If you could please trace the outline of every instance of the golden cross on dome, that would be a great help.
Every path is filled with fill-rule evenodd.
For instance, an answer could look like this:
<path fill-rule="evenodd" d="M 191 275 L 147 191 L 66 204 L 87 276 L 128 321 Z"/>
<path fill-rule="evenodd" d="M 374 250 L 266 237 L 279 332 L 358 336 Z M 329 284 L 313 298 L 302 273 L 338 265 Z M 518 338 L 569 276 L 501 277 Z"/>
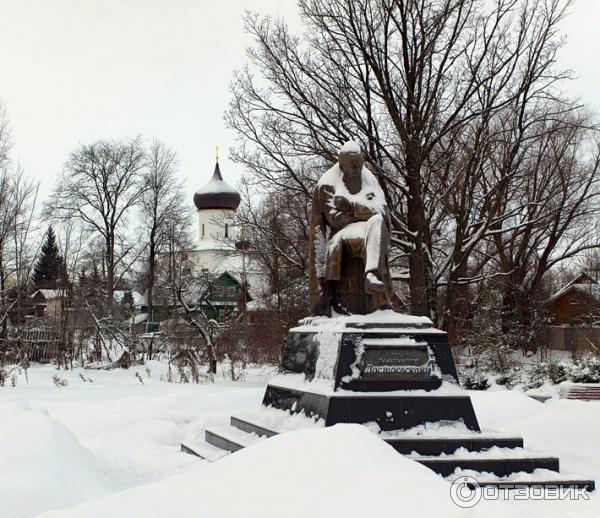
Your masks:
<path fill-rule="evenodd" d="M 217 144 L 216 149 L 216 162 L 218 162 L 219 158 L 219 148 Z"/>

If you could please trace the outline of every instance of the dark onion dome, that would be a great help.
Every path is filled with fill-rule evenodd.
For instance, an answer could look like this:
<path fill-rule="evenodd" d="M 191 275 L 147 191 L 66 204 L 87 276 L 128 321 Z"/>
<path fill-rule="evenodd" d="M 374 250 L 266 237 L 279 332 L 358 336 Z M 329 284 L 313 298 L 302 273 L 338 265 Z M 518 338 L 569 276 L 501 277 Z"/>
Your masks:
<path fill-rule="evenodd" d="M 236 210 L 240 203 L 240 196 L 236 189 L 232 187 L 224 181 L 220 171 L 219 163 L 217 161 L 211 181 L 200 189 L 194 195 L 194 203 L 197 209 L 227 209 Z"/>

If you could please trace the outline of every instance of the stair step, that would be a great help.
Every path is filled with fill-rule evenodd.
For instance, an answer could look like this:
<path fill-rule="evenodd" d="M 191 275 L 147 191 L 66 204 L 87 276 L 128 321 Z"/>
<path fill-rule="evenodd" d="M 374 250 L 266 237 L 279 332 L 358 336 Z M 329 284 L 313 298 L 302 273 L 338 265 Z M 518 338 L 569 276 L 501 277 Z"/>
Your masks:
<path fill-rule="evenodd" d="M 560 387 L 560 396 L 569 399 L 592 400 L 600 400 L 600 384 L 566 384 Z"/>
<path fill-rule="evenodd" d="M 407 458 L 418 462 L 451 481 L 457 477 L 467 475 L 474 478 L 480 486 L 495 486 L 506 489 L 513 489 L 524 486 L 567 487 L 580 488 L 590 491 L 595 491 L 595 482 L 581 477 L 559 474 L 559 458 L 530 454 L 522 449 L 522 439 L 518 437 L 506 437 L 484 433 L 479 437 L 462 436 L 441 438 L 431 437 L 398 437 L 384 439 L 397 449 L 425 450 L 435 451 L 445 448 L 454 450 L 454 454 L 431 455 L 405 454 Z M 206 443 L 181 445 L 182 451 L 193 454 L 211 462 L 231 453 L 279 433 L 252 421 L 252 416 L 237 417 L 233 416 L 229 425 L 208 428 L 205 432 Z M 458 452 L 456 446 L 463 449 Z"/>
<path fill-rule="evenodd" d="M 410 454 L 414 452 L 421 455 L 435 456 L 443 453 L 451 454 L 461 447 L 471 451 L 482 451 L 493 447 L 508 448 L 523 448 L 523 438 L 515 436 L 505 436 L 500 434 L 481 432 L 471 432 L 465 435 L 460 434 L 449 436 L 442 432 L 440 438 L 433 435 L 418 435 L 400 434 L 396 436 L 391 433 L 383 433 L 378 435 L 401 454 Z M 281 431 L 267 427 L 273 426 L 259 414 L 252 415 L 231 416 L 231 425 L 245 432 L 268 437 L 276 435 Z"/>
<path fill-rule="evenodd" d="M 444 455 L 437 457 L 431 456 L 407 455 L 407 458 L 414 460 L 429 468 L 435 472 L 445 477 L 449 476 L 454 473 L 457 468 L 464 470 L 470 470 L 478 472 L 488 472 L 501 477 L 521 472 L 527 473 L 531 473 L 538 469 L 544 469 L 556 472 L 559 472 L 559 459 L 555 457 L 529 456 L 504 456 L 498 457 L 470 455 L 468 456 Z"/>
<path fill-rule="evenodd" d="M 267 437 L 271 437 L 278 434 L 279 432 L 271 430 L 263 426 L 252 421 L 250 417 L 243 416 L 245 417 L 232 416 L 230 419 L 231 426 L 248 433 L 253 433 L 257 435 Z"/>
<path fill-rule="evenodd" d="M 507 448 L 523 448 L 523 439 L 519 437 L 487 436 L 483 434 L 479 437 L 425 437 L 417 436 L 409 437 L 389 438 L 381 437 L 397 451 L 402 454 L 408 455 L 414 452 L 420 455 L 431 456 L 436 456 L 442 454 L 451 454 L 461 448 L 471 451 L 478 452 L 484 451 L 494 447 Z"/>
<path fill-rule="evenodd" d="M 231 452 L 236 452 L 265 438 L 257 434 L 245 432 L 231 425 L 224 425 L 226 426 L 212 427 L 205 429 L 205 441 L 209 444 L 218 448 Z"/>
<path fill-rule="evenodd" d="M 188 442 L 189 443 L 181 443 L 181 451 L 201 458 L 210 462 L 214 462 L 226 456 L 229 452 L 214 446 L 205 442 L 196 442 L 192 443 Z"/>

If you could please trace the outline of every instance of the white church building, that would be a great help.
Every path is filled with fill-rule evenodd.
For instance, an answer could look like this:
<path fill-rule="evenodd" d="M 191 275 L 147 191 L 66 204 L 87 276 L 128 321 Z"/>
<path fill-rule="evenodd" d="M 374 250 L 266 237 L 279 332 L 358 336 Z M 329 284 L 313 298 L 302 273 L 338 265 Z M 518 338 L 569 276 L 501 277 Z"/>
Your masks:
<path fill-rule="evenodd" d="M 244 232 L 236 220 L 236 213 L 241 200 L 239 192 L 224 180 L 217 159 L 211 180 L 194 194 L 193 200 L 197 213 L 197 226 L 193 249 L 187 251 L 188 258 L 196 274 L 205 272 L 215 279 L 215 299 L 210 301 L 216 306 L 239 306 L 239 294 L 241 286 L 247 285 L 247 302 L 252 301 L 251 293 L 257 293 L 261 291 L 263 276 L 254 259 L 247 243 L 243 238 Z"/>
<path fill-rule="evenodd" d="M 223 180 L 219 164 L 217 159 L 212 179 L 194 194 L 193 200 L 197 211 L 197 224 L 195 244 L 190 256 L 197 270 L 207 270 L 213 273 L 227 271 L 232 268 L 240 274 L 243 267 L 242 260 L 242 252 L 239 240 L 240 232 L 236 224 L 235 215 L 241 199 L 238 191 Z"/>

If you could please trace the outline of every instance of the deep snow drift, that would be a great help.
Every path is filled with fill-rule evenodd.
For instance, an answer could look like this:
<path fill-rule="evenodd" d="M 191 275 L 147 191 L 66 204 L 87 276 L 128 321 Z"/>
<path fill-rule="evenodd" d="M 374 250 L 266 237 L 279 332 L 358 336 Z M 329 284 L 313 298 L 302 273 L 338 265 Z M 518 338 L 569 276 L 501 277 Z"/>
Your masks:
<path fill-rule="evenodd" d="M 162 510 L 162 515 L 210 518 L 217 494 L 222 496 L 215 515 L 236 518 L 250 516 L 298 516 L 303 509 L 307 518 L 354 515 L 352 510 L 343 515 L 341 509 L 355 509 L 364 516 L 375 516 L 378 502 L 387 502 L 389 509 L 378 514 L 385 517 L 417 515 L 423 518 L 445 516 L 480 517 L 600 518 L 600 494 L 593 494 L 590 501 L 481 502 L 472 510 L 460 510 L 451 502 L 448 482 L 399 456 L 360 427 L 342 431 L 344 438 L 332 439 L 339 431 L 321 430 L 324 435 L 287 435 L 265 441 L 212 465 L 179 451 L 179 443 L 202 441 L 205 427 L 225 425 L 231 415 L 257 412 L 268 380 L 275 373 L 272 367 L 248 370 L 245 382 L 226 381 L 222 375 L 215 383 L 181 385 L 160 381 L 165 366 L 153 361 L 147 368 L 109 371 L 57 371 L 54 367 L 34 365 L 29 371 L 29 383 L 22 375 L 15 386 L 0 389 L 0 517 L 30 517 L 55 509 L 49 516 L 80 516 L 80 508 L 57 511 L 61 507 L 84 501 L 91 516 L 113 516 L 103 506 L 121 505 L 118 516 L 143 516 L 148 506 Z M 470 393 L 482 427 L 524 436 L 527 449 L 560 456 L 562 471 L 600 480 L 600 403 L 556 400 L 541 404 L 521 392 L 502 390 Z M 57 388 L 51 379 L 55 374 L 68 381 L 68 386 Z M 421 482 L 418 488 L 410 480 L 415 477 Z M 416 510 L 404 507 L 416 503 L 420 499 Z M 390 482 L 381 480 L 385 472 Z"/>
<path fill-rule="evenodd" d="M 362 426 L 356 425 L 337 425 L 330 428 L 289 432 L 264 441 L 210 465 L 205 465 L 161 482 L 140 487 L 44 516 L 56 518 L 129 517 L 134 513 L 143 517 L 190 516 L 213 518 L 296 518 L 335 516 L 354 518 L 415 515 L 426 508 L 427 516 L 442 516 L 448 518 L 461 515 L 448 497 L 448 484 L 425 467 L 404 458 Z"/>
<path fill-rule="evenodd" d="M 81 446 L 75 436 L 58 421 L 48 416 L 46 410 L 33 408 L 27 404 L 15 401 L 0 401 L 0 515 L 4 518 L 35 514 L 44 510 L 58 508 L 94 498 L 109 493 L 109 485 L 93 455 L 88 450 Z"/>

